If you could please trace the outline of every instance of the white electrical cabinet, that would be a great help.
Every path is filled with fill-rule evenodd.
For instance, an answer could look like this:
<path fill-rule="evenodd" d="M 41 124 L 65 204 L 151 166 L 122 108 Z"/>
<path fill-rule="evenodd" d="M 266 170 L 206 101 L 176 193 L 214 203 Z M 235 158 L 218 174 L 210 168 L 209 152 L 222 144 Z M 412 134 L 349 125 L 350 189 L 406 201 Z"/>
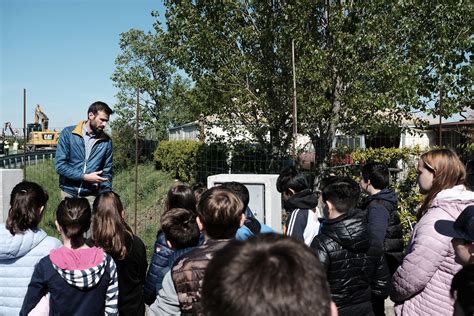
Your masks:
<path fill-rule="evenodd" d="M 282 233 L 282 218 L 281 195 L 276 188 L 276 181 L 279 175 L 269 174 L 217 174 L 219 175 L 208 176 L 207 183 L 208 188 L 219 185 L 225 182 L 230 182 L 232 181 L 239 182 L 245 185 L 249 191 L 249 198 L 250 196 L 249 206 L 256 218 L 263 223 L 269 226 L 277 232 Z"/>

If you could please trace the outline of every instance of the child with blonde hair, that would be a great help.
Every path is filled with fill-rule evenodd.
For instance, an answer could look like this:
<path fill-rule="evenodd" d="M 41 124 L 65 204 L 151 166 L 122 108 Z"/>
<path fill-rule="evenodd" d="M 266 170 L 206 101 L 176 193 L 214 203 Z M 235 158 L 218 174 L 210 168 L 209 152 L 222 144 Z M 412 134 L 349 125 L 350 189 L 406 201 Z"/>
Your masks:
<path fill-rule="evenodd" d="M 455 274 L 461 269 L 461 265 L 456 263 L 454 251 L 450 238 L 439 233 L 435 228 L 435 223 L 439 220 L 455 220 L 467 206 L 474 204 L 474 192 L 469 191 L 464 184 L 466 177 L 465 167 L 454 152 L 448 149 L 435 149 L 422 154 L 419 160 L 417 170 L 418 176 L 417 180 L 420 192 L 426 196 L 417 214 L 418 221 L 414 229 L 402 263 L 393 276 L 393 286 L 390 298 L 396 303 L 395 308 L 396 315 L 452 315 L 454 302 L 449 293 L 449 285 Z"/>

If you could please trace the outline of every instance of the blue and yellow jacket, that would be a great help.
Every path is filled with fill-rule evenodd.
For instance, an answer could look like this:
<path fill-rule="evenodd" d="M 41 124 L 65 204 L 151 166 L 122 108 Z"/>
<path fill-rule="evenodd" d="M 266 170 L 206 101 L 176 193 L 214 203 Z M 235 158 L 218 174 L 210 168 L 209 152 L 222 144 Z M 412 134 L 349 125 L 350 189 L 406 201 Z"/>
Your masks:
<path fill-rule="evenodd" d="M 92 147 L 91 152 L 86 162 L 85 157 L 85 148 L 84 139 L 82 135 L 82 128 L 86 121 L 82 121 L 75 126 L 66 127 L 61 132 L 56 153 L 55 166 L 56 170 L 59 175 L 59 185 L 61 190 L 74 196 L 82 196 L 97 195 L 100 193 L 112 190 L 112 142 L 109 136 L 102 132 L 97 136 Z M 101 170 L 104 172 L 100 175 L 110 181 L 97 184 L 90 183 L 83 180 L 83 175 Z"/>

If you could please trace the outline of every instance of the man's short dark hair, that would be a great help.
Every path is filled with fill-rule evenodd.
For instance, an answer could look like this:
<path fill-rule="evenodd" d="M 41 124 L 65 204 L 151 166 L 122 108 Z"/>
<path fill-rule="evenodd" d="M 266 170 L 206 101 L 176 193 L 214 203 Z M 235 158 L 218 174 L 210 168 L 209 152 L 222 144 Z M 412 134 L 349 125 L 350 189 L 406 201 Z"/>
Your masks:
<path fill-rule="evenodd" d="M 102 111 L 109 115 L 111 115 L 115 112 L 105 103 L 100 101 L 96 101 L 89 106 L 87 114 L 91 113 L 91 112 L 95 115 L 97 115 L 98 111 Z"/>
<path fill-rule="evenodd" d="M 190 210 L 179 208 L 172 208 L 163 214 L 161 220 L 161 227 L 166 239 L 170 242 L 175 249 L 182 249 L 197 246 L 199 242 L 200 232 L 196 220 L 196 213 Z"/>
<path fill-rule="evenodd" d="M 214 239 L 226 239 L 234 237 L 236 232 L 240 226 L 242 215 L 243 203 L 231 190 L 218 186 L 205 191 L 201 196 L 197 210 L 198 216 L 202 223 L 209 238 Z"/>
<path fill-rule="evenodd" d="M 310 184 L 308 180 L 308 176 L 305 174 L 298 171 L 295 166 L 291 166 L 283 169 L 280 173 L 276 183 L 277 189 L 280 193 L 283 193 L 290 189 L 294 190 L 295 192 L 299 192 L 310 188 Z"/>
<path fill-rule="evenodd" d="M 352 178 L 343 176 L 333 176 L 323 180 L 322 182 L 324 185 L 322 189 L 322 198 L 324 202 L 331 201 L 338 212 L 345 213 L 355 207 L 359 199 L 360 193 L 360 187 Z"/>
<path fill-rule="evenodd" d="M 363 166 L 361 172 L 363 180 L 367 182 L 370 180 L 372 186 L 376 189 L 380 190 L 384 189 L 389 186 L 389 182 L 390 174 L 387 166 L 383 164 L 377 164 L 369 162 Z"/>
<path fill-rule="evenodd" d="M 231 181 L 233 182 L 226 182 L 222 184 L 222 187 L 226 188 L 230 190 L 238 196 L 242 201 L 244 205 L 244 207 L 242 211 L 244 213 L 246 210 L 248 206 L 249 202 L 249 192 L 246 186 L 243 184 L 239 182 Z"/>
<path fill-rule="evenodd" d="M 226 315 L 232 316 L 243 315 L 263 316 L 270 315 L 308 315 L 323 316 L 330 315 L 331 298 L 325 271 L 315 254 L 303 243 L 295 239 L 287 238 L 277 234 L 270 233 L 253 236 L 246 241 L 233 241 L 216 253 L 207 268 L 203 282 L 202 295 L 202 302 L 204 310 L 209 316 Z"/>

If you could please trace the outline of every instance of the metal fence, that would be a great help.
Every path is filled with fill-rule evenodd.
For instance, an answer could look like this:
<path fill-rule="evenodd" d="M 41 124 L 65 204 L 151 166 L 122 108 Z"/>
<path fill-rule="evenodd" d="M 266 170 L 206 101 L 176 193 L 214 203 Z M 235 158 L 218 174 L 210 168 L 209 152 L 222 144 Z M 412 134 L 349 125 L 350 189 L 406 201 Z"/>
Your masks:
<path fill-rule="evenodd" d="M 144 241 L 147 246 L 148 253 L 152 248 L 156 232 L 159 226 L 159 218 L 164 205 L 164 198 L 168 189 L 173 185 L 176 174 L 172 172 L 161 172 L 154 160 L 153 154 L 157 147 L 158 143 L 154 141 L 139 141 L 136 149 L 134 139 L 129 139 L 124 142 L 127 146 L 121 146 L 119 141 L 114 142 L 113 181 L 114 190 L 119 193 L 127 211 L 127 222 Z M 196 182 L 206 183 L 207 176 L 222 173 L 269 174 L 278 174 L 283 167 L 294 165 L 306 172 L 310 179 L 316 176 L 314 160 L 316 156 L 315 151 L 300 151 L 296 160 L 289 156 L 273 156 L 258 148 L 255 144 L 250 146 L 242 146 L 247 150 L 235 151 L 230 147 L 223 155 L 222 146 L 209 146 L 210 150 L 203 151 L 194 164 L 184 168 L 194 168 L 194 176 L 185 182 L 192 185 Z M 48 213 L 54 217 L 54 210 L 60 199 L 58 184 L 59 177 L 54 168 L 55 150 L 12 155 L 0 157 L 0 168 L 24 168 L 27 180 L 38 182 L 45 187 L 50 195 L 48 206 Z M 355 149 L 348 144 L 342 144 L 334 150 L 334 159 L 330 159 L 325 171 L 328 173 L 360 176 L 360 164 L 351 161 L 350 153 Z M 474 189 L 474 142 L 459 138 L 449 146 L 457 152 L 465 164 L 468 172 L 468 180 Z M 408 168 L 402 164 L 391 164 L 390 169 L 392 176 L 392 183 L 402 181 L 406 175 Z M 382 139 L 379 144 L 370 139 L 365 142 L 375 147 L 386 144 L 395 141 L 391 139 Z M 404 143 L 399 138 L 398 145 L 406 148 L 417 140 L 405 138 Z M 54 219 L 49 219 L 50 231 L 54 232 Z M 303 163 L 301 159 L 310 159 L 309 163 Z M 426 145 L 423 150 L 430 149 Z M 134 158 L 138 152 L 138 159 Z M 414 162 L 418 157 L 413 157 Z M 319 178 L 324 175 L 318 174 Z"/>
<path fill-rule="evenodd" d="M 20 153 L 0 157 L 0 169 L 22 169 L 26 166 L 36 165 L 47 160 L 51 160 L 55 158 L 56 150 L 42 150 L 44 151 L 29 152 L 24 154 Z"/>
<path fill-rule="evenodd" d="M 222 173 L 275 174 L 285 167 L 294 164 L 302 170 L 310 172 L 314 172 L 317 158 L 314 147 L 305 147 L 300 150 L 296 157 L 277 155 L 273 155 L 261 149 L 258 145 L 247 144 L 238 150 L 229 147 L 223 150 L 221 146 L 208 146 L 207 150 L 200 152 L 196 161 L 195 170 L 191 181 L 202 182 L 210 175 Z M 138 143 L 138 148 L 136 152 L 132 141 L 130 147 L 114 146 L 114 171 L 125 170 L 133 171 L 136 160 L 139 164 L 148 163 L 154 163 L 153 154 L 156 149 L 158 142 L 149 140 L 143 140 Z M 0 156 L 0 168 L 23 168 L 36 165 L 41 168 L 41 163 L 55 158 L 55 150 L 43 150 L 24 154 L 20 152 L 14 155 Z M 371 148 L 387 147 L 407 147 L 419 144 L 422 149 L 429 149 L 437 146 L 436 137 L 432 139 L 415 136 L 410 137 L 404 136 L 403 138 L 397 137 L 387 137 L 365 138 L 364 145 Z M 472 138 L 459 134 L 455 138 L 455 134 L 451 133 L 448 139 L 447 136 L 442 143 L 456 151 L 468 169 L 468 173 L 472 174 L 474 166 L 474 146 Z M 358 149 L 346 144 L 339 144 L 329 161 L 327 168 L 330 172 L 342 173 L 340 172 L 355 173 L 358 168 L 358 164 L 353 162 L 350 156 L 351 151 Z M 44 176 L 56 177 L 48 167 L 45 172 Z M 400 167 L 392 165 L 393 170 Z M 138 159 L 134 158 L 138 151 Z"/>
<path fill-rule="evenodd" d="M 157 142 L 151 141 L 140 141 L 138 151 L 133 146 L 134 140 L 128 148 L 114 145 L 114 177 L 119 175 L 126 184 L 121 189 L 120 195 L 125 197 L 129 216 L 129 222 L 134 226 L 140 226 L 142 221 L 146 222 L 157 223 L 162 206 L 159 205 L 153 210 L 140 210 L 136 221 L 134 211 L 154 186 L 153 181 L 165 181 L 149 178 L 153 173 L 158 172 L 153 159 L 153 153 L 157 146 Z M 314 175 L 314 163 L 302 164 L 301 159 L 315 159 L 315 153 L 300 151 L 296 161 L 289 156 L 274 156 L 258 149 L 256 145 L 253 149 L 237 153 L 230 150 L 223 155 L 221 146 L 219 152 L 207 151 L 199 157 L 196 164 L 194 177 L 187 181 L 190 185 L 194 182 L 206 182 L 207 176 L 222 173 L 273 174 L 278 173 L 283 167 L 295 164 L 310 175 Z M 54 150 L 45 151 L 12 155 L 0 157 L 0 168 L 25 168 L 27 180 L 40 179 L 40 183 L 47 183 L 57 189 L 58 177 L 55 171 L 53 161 L 55 154 Z M 451 138 L 447 145 L 456 151 L 466 165 L 468 173 L 468 179 L 472 186 L 474 181 L 474 146 L 471 140 L 464 137 Z M 341 156 L 331 161 L 327 167 L 327 173 L 355 175 L 360 173 L 359 164 L 351 162 L 344 153 L 349 153 L 355 149 L 344 145 L 337 148 Z M 418 139 L 405 137 L 404 139 L 383 138 L 373 139 L 365 139 L 365 144 L 374 147 L 399 144 L 395 147 L 413 145 Z M 404 174 L 403 165 L 391 165 L 391 171 L 395 180 Z M 140 169 L 135 164 L 136 160 L 140 165 L 148 165 L 148 169 Z M 164 187 L 161 192 L 156 194 L 166 195 L 166 191 Z M 172 173 L 167 178 L 172 178 L 177 175 Z M 139 159 L 135 159 L 135 152 L 138 152 Z M 146 213 L 140 215 L 142 211 Z"/>

